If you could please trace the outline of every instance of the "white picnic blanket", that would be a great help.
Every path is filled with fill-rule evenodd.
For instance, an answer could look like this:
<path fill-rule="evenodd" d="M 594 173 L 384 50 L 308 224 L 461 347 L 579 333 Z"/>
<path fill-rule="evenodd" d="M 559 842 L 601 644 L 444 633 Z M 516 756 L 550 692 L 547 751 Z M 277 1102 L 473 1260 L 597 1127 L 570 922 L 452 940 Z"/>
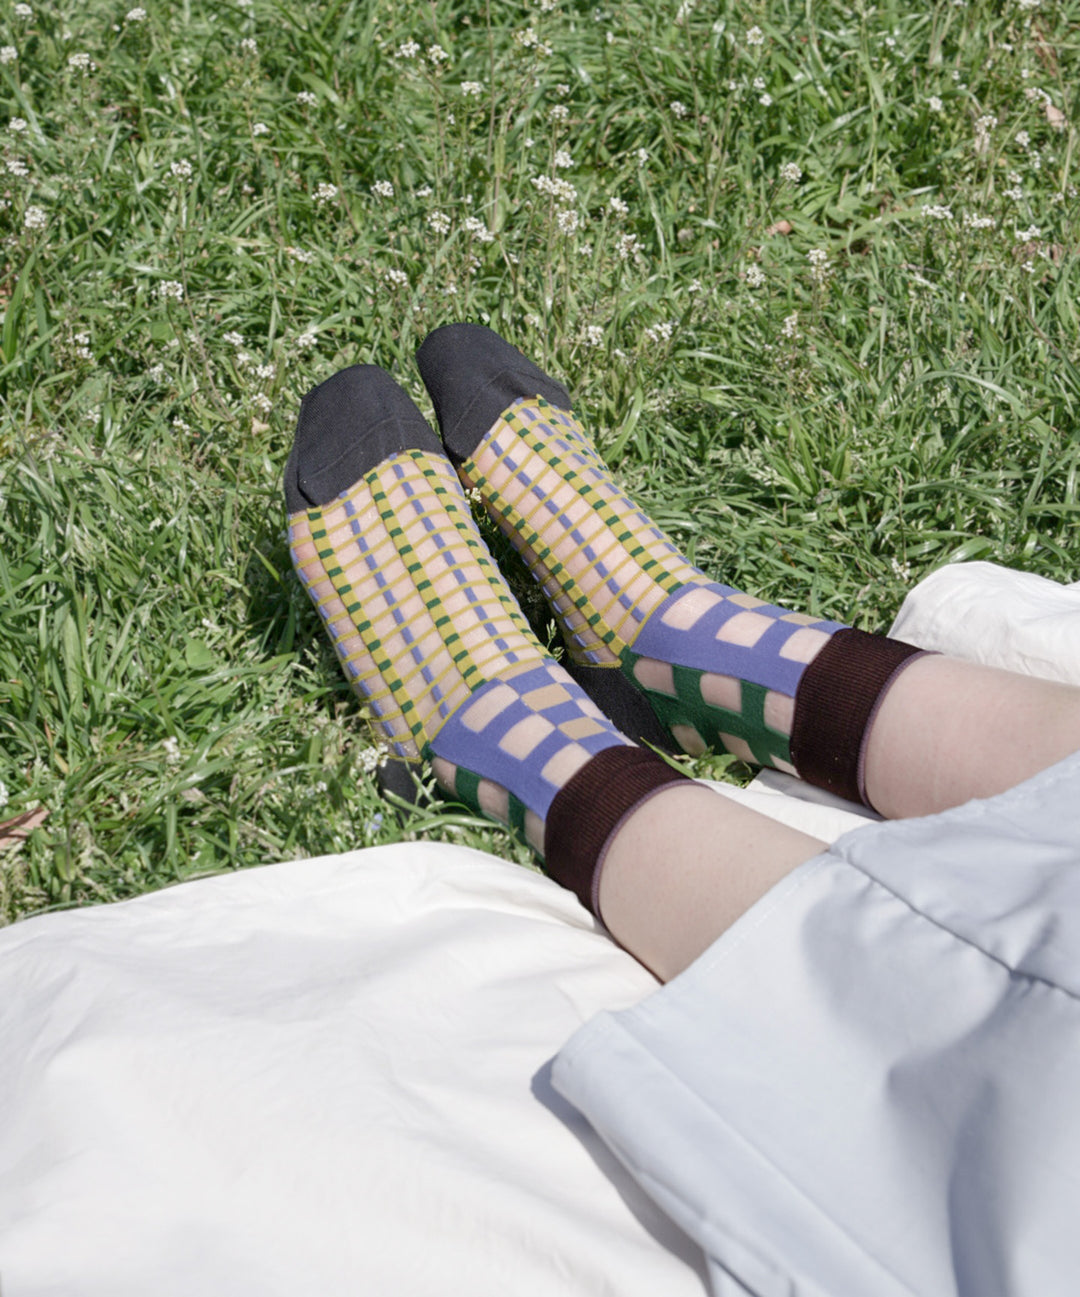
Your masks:
<path fill-rule="evenodd" d="M 574 1297 L 703 1294 L 709 1281 L 702 1253 L 650 1200 L 548 1080 L 550 1061 L 574 1032 L 599 1012 L 633 1006 L 657 989 L 653 977 L 610 941 L 571 896 L 541 876 L 467 849 L 421 842 L 283 864 L 188 884 L 126 903 L 32 919 L 0 932 L 0 1292 L 6 1297 L 163 1297 L 293 1293 Z M 1080 591 L 982 563 L 937 572 L 910 594 L 893 631 L 900 637 L 970 657 L 1080 681 Z M 768 771 L 746 789 L 723 792 L 829 841 L 866 819 L 858 809 Z"/>

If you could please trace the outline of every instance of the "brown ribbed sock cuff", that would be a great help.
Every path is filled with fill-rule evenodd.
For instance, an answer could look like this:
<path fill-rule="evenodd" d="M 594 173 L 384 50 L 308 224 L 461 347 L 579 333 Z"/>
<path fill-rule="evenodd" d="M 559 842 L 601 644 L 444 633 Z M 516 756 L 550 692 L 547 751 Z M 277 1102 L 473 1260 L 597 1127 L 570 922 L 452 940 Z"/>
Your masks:
<path fill-rule="evenodd" d="M 599 916 L 595 887 L 608 843 L 627 816 L 642 802 L 671 783 L 690 780 L 688 776 L 670 767 L 650 750 L 638 747 L 616 746 L 601 750 L 576 772 L 554 798 L 545 821 L 544 867 L 552 878 L 575 893 L 589 911 Z"/>
<path fill-rule="evenodd" d="M 864 750 L 869 728 L 887 690 L 901 670 L 927 651 L 897 640 L 849 628 L 837 631 L 805 671 L 796 690 L 791 745 L 791 758 L 801 778 L 849 800 L 871 806 L 864 792 Z"/>

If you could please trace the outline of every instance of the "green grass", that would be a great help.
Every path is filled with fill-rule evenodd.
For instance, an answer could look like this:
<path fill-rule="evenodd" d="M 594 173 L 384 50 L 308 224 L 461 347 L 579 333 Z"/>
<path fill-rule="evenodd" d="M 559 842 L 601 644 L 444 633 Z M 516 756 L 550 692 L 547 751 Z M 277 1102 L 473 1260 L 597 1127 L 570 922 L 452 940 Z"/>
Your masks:
<path fill-rule="evenodd" d="M 525 856 L 498 831 L 443 805 L 400 819 L 379 800 L 365 768 L 372 737 L 289 570 L 279 483 L 301 394 L 345 363 L 378 361 L 427 406 L 411 356 L 428 329 L 456 318 L 488 322 L 568 382 L 602 449 L 623 480 L 697 561 L 725 580 L 764 596 L 881 631 L 914 581 L 940 564 L 982 557 L 1068 581 L 1080 575 L 1077 181 L 1079 0 L 1056 3 L 697 3 L 630 0 L 615 6 L 333 0 L 316 4 L 146 4 L 144 20 L 90 0 L 3 18 L 0 82 L 4 205 L 0 295 L 0 820 L 42 806 L 50 816 L 24 843 L 0 848 L 0 916 L 8 920 L 51 906 L 127 897 L 197 874 L 425 834 Z"/>

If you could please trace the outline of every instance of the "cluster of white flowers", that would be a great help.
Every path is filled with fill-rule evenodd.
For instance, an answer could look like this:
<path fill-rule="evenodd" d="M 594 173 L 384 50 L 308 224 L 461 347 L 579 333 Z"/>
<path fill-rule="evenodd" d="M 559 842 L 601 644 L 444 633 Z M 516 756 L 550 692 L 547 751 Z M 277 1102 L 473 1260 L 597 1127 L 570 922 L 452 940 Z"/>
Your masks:
<path fill-rule="evenodd" d="M 169 300 L 182 301 L 184 297 L 184 290 L 183 286 L 179 281 L 162 281 L 157 288 L 158 297 L 164 300 Z"/>
<path fill-rule="evenodd" d="M 764 270 L 757 262 L 750 264 L 747 268 L 745 275 L 745 279 L 748 286 L 755 289 L 760 287 L 765 283 L 766 277 Z"/>
<path fill-rule="evenodd" d="M 1017 131 L 1014 137 L 1014 141 L 1019 148 L 1026 150 L 1030 147 L 1031 140 L 1029 132 L 1025 130 Z"/>
<path fill-rule="evenodd" d="M 91 59 L 89 54 L 85 52 L 79 52 L 69 56 L 67 62 L 69 69 L 87 74 L 94 71 L 96 66 Z"/>
<path fill-rule="evenodd" d="M 676 24 L 682 24 L 693 12 L 696 7 L 696 0 L 682 0 L 677 11 L 675 20 Z"/>
<path fill-rule="evenodd" d="M 408 285 L 408 275 L 403 271 L 396 268 L 390 268 L 385 273 L 385 278 L 387 282 L 395 286 L 403 287 Z"/>
<path fill-rule="evenodd" d="M 935 95 L 929 97 L 927 102 L 929 110 L 934 113 L 941 113 L 944 108 L 943 100 L 939 97 Z"/>
<path fill-rule="evenodd" d="M 400 45 L 395 53 L 394 57 L 401 59 L 412 59 L 420 55 L 421 47 L 416 41 L 410 39 Z"/>
<path fill-rule="evenodd" d="M 440 210 L 437 209 L 428 214 L 427 223 L 436 234 L 443 235 L 447 234 L 451 227 L 451 221 L 448 215 Z"/>
<path fill-rule="evenodd" d="M 642 147 L 637 150 L 637 159 L 639 166 L 645 166 L 650 160 L 650 155 L 647 148 Z"/>
<path fill-rule="evenodd" d="M 27 20 L 33 17 L 33 11 L 31 6 L 24 3 L 16 3 L 13 9 L 13 13 L 16 18 Z"/>
<path fill-rule="evenodd" d="M 302 352 L 312 349 L 317 344 L 317 336 L 314 330 L 309 329 L 297 337 L 295 344 L 296 350 Z"/>
<path fill-rule="evenodd" d="M 256 39 L 252 37 L 241 39 L 240 48 L 243 53 L 255 56 L 258 54 L 258 44 Z"/>
<path fill-rule="evenodd" d="M 7 805 L 9 798 L 8 790 L 3 781 L 0 781 L 0 809 L 3 809 Z"/>
<path fill-rule="evenodd" d="M 828 279 L 830 271 L 828 252 L 823 249 L 812 249 L 806 254 L 811 266 L 810 273 L 811 279 L 819 285 L 824 284 Z"/>
<path fill-rule="evenodd" d="M 556 222 L 559 232 L 568 237 L 576 234 L 581 226 L 581 219 L 579 214 L 574 208 L 556 210 Z"/>
<path fill-rule="evenodd" d="M 179 763 L 181 759 L 181 754 L 179 748 L 179 742 L 175 736 L 169 736 L 162 741 L 162 748 L 167 764 L 174 765 Z M 185 425 L 184 430 L 188 430 Z"/>
<path fill-rule="evenodd" d="M 558 169 L 568 169 L 572 168 L 574 164 L 572 156 L 568 150 L 561 149 L 556 151 L 554 158 L 554 166 Z"/>
<path fill-rule="evenodd" d="M 998 118 L 992 114 L 985 114 L 976 120 L 974 127 L 975 137 L 975 147 L 977 152 L 984 153 L 989 149 L 991 132 L 998 126 Z"/>
<path fill-rule="evenodd" d="M 320 182 L 316 187 L 314 193 L 314 197 L 317 204 L 321 206 L 336 199 L 338 194 L 338 189 L 336 185 L 325 182 Z"/>
<path fill-rule="evenodd" d="M 625 219 L 629 213 L 629 205 L 623 200 L 616 196 L 609 197 L 608 206 L 611 213 L 618 219 Z"/>
<path fill-rule="evenodd" d="M 286 254 L 291 260 L 299 262 L 303 264 L 312 264 L 316 259 L 316 254 L 312 251 L 299 248 L 292 246 L 287 246 L 284 250 Z"/>
<path fill-rule="evenodd" d="M 145 9 L 137 6 L 128 11 L 125 16 L 125 21 L 132 23 L 140 23 L 146 21 L 148 15 Z"/>
<path fill-rule="evenodd" d="M 20 117 L 14 117 L 9 120 L 8 126 L 9 132 L 17 134 L 27 131 L 28 124 L 26 120 Z"/>
<path fill-rule="evenodd" d="M 90 333 L 86 331 L 79 331 L 71 334 L 71 346 L 76 358 L 89 361 L 94 358 L 90 346 Z"/>
<path fill-rule="evenodd" d="M 227 331 L 223 336 L 224 342 L 237 348 L 243 347 L 244 343 L 244 338 L 238 331 Z"/>
<path fill-rule="evenodd" d="M 560 177 L 542 175 L 532 178 L 531 182 L 536 189 L 551 196 L 565 205 L 571 205 L 577 201 L 577 190 L 574 185 Z"/>
<path fill-rule="evenodd" d="M 166 374 L 166 369 L 163 363 L 156 363 L 148 368 L 147 374 L 153 383 L 160 384 L 164 381 Z"/>
<path fill-rule="evenodd" d="M 803 177 L 803 173 L 800 167 L 795 162 L 789 162 L 782 165 L 779 173 L 782 180 L 794 184 L 800 183 Z"/>
<path fill-rule="evenodd" d="M 466 97 L 478 97 L 483 94 L 484 87 L 482 83 L 478 81 L 466 81 L 461 84 L 462 94 Z"/>
<path fill-rule="evenodd" d="M 761 28 L 755 25 L 750 28 L 746 33 L 745 39 L 748 46 L 759 46 L 763 45 L 765 37 Z"/>
<path fill-rule="evenodd" d="M 17 60 L 18 54 L 16 47 L 9 45 L 5 45 L 0 48 L 0 65 L 5 65 Z"/>
<path fill-rule="evenodd" d="M 793 312 L 784 319 L 781 331 L 783 336 L 790 339 L 794 339 L 798 337 L 798 312 Z"/>
<path fill-rule="evenodd" d="M 631 260 L 638 261 L 642 256 L 644 249 L 637 235 L 632 233 L 621 235 L 616 244 L 616 252 L 620 260 L 627 261 Z"/>
<path fill-rule="evenodd" d="M 760 96 L 758 101 L 761 105 L 767 107 L 773 103 L 772 95 L 766 92 Z"/>
<path fill-rule="evenodd" d="M 363 748 L 359 753 L 357 763 L 362 773 L 371 775 L 389 755 L 388 750 L 380 744 L 379 746 Z M 381 823 L 381 815 L 377 817 Z"/>
<path fill-rule="evenodd" d="M 927 204 L 921 209 L 922 215 L 930 219 L 945 221 L 951 221 L 955 218 L 952 210 L 948 205 L 934 204 Z"/>
<path fill-rule="evenodd" d="M 535 50 L 537 54 L 543 57 L 550 57 L 554 52 L 552 47 L 545 42 L 541 41 L 533 27 L 529 26 L 523 30 L 515 32 L 513 38 L 515 42 L 520 48 Z"/>
<path fill-rule="evenodd" d="M 550 107 L 548 111 L 548 117 L 551 122 L 564 122 L 568 119 L 569 113 L 568 107 L 563 104 L 555 104 Z"/>
<path fill-rule="evenodd" d="M 27 165 L 23 160 L 15 158 L 9 158 L 6 164 L 6 168 L 8 173 L 19 178 L 26 178 L 29 174 L 29 170 Z"/>
<path fill-rule="evenodd" d="M 270 134 L 270 129 L 268 125 L 262 122 L 255 122 L 252 127 L 252 132 L 253 136 L 258 137 Z"/>
<path fill-rule="evenodd" d="M 265 393 L 257 393 L 251 397 L 251 404 L 258 412 L 265 416 L 271 413 L 274 404 L 271 398 Z"/>
<path fill-rule="evenodd" d="M 1029 11 L 1034 10 L 1040 7 L 1041 0 L 1017 0 L 1018 8 L 1022 11 Z"/>
<path fill-rule="evenodd" d="M 414 192 L 414 197 L 420 199 L 424 199 L 431 196 L 434 192 L 431 186 L 426 184 L 417 188 Z"/>
<path fill-rule="evenodd" d="M 394 198 L 394 185 L 389 180 L 380 180 L 373 183 L 370 188 L 373 195 L 380 198 Z"/>
<path fill-rule="evenodd" d="M 463 227 L 474 239 L 485 244 L 493 242 L 496 235 L 489 229 L 484 221 L 476 217 L 467 217 L 463 223 Z"/>
<path fill-rule="evenodd" d="M 1014 231 L 1016 241 L 1020 243 L 1025 243 L 1039 238 L 1041 232 L 1039 227 L 1032 225 L 1027 228 L 1022 230 L 1018 228 Z"/>
<path fill-rule="evenodd" d="M 992 229 L 996 228 L 996 219 L 992 216 L 979 216 L 972 213 L 965 213 L 963 220 L 963 226 L 968 229 L 978 230 L 985 229 Z"/>
<path fill-rule="evenodd" d="M 654 345 L 670 341 L 674 331 L 674 324 L 669 321 L 664 321 L 648 327 L 644 331 L 644 338 Z"/>
<path fill-rule="evenodd" d="M 678 100 L 674 100 L 669 105 L 669 109 L 673 115 L 680 120 L 686 118 L 688 114 L 688 110 L 682 102 Z"/>
<path fill-rule="evenodd" d="M 1022 185 L 1022 179 L 1018 172 L 1008 172 L 1007 179 L 1009 187 L 1002 192 L 1004 196 L 1016 202 L 1022 201 L 1024 197 L 1024 193 Z"/>
<path fill-rule="evenodd" d="M 37 230 L 45 228 L 47 221 L 47 217 L 45 212 L 41 207 L 32 205 L 27 207 L 24 216 L 24 227 L 33 230 Z"/>
<path fill-rule="evenodd" d="M 180 179 L 190 179 L 193 174 L 193 170 L 191 162 L 186 159 L 181 159 L 170 164 L 170 172 L 173 177 Z"/>
<path fill-rule="evenodd" d="M 296 103 L 304 107 L 313 107 L 317 106 L 318 100 L 317 95 L 310 91 L 305 90 L 297 93 L 295 97 Z"/>
<path fill-rule="evenodd" d="M 594 347 L 602 345 L 604 336 L 604 332 L 602 327 L 598 325 L 588 325 L 583 329 L 582 336 L 582 340 L 583 344 L 590 347 Z"/>
<path fill-rule="evenodd" d="M 434 43 L 427 48 L 426 56 L 431 64 L 437 68 L 449 60 L 449 54 L 441 45 Z"/>

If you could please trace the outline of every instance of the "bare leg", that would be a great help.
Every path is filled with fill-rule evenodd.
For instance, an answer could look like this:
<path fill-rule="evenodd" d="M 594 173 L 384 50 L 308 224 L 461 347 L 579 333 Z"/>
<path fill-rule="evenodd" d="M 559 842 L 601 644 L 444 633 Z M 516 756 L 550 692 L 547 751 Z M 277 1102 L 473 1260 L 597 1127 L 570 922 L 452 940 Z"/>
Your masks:
<path fill-rule="evenodd" d="M 824 849 L 825 844 L 702 788 L 677 785 L 654 796 L 629 817 L 608 848 L 599 882 L 599 910 L 614 937 L 664 981 L 684 969 L 785 875 Z M 868 739 L 866 778 L 871 801 L 888 817 L 923 815 L 1006 790 L 1080 748 L 1080 689 L 943 657 L 926 657 L 911 664 L 889 688 Z"/>

